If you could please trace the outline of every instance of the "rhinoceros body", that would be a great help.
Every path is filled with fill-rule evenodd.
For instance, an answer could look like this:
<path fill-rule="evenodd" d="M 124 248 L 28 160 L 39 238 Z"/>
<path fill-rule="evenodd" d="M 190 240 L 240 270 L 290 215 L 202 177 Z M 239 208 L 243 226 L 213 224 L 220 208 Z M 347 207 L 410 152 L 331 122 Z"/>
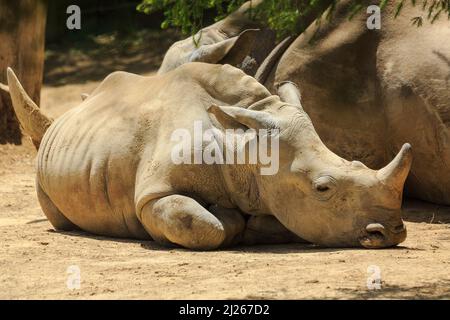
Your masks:
<path fill-rule="evenodd" d="M 80 105 L 56 120 L 44 135 L 38 154 L 38 187 L 72 223 L 85 230 L 98 234 L 128 237 L 148 237 L 138 218 L 140 209 L 148 202 L 163 195 L 178 194 L 201 195 L 204 201 L 226 207 L 233 207 L 234 202 L 222 181 L 217 167 L 209 165 L 174 166 L 171 159 L 171 151 L 175 142 L 171 142 L 171 134 L 177 129 L 183 128 L 192 131 L 194 121 L 202 121 L 205 129 L 211 128 L 211 121 L 206 110 L 213 104 L 239 104 L 244 107 L 271 95 L 264 87 L 238 70 L 228 66 L 215 66 L 203 64 L 192 64 L 183 66 L 168 74 L 154 77 L 145 77 L 122 72 L 113 73 Z"/>
<path fill-rule="evenodd" d="M 235 67 L 190 62 L 167 73 L 153 77 L 146 77 L 120 72 L 109 75 L 94 92 L 78 106 L 53 122 L 44 116 L 26 94 L 12 71 L 8 70 L 8 80 L 15 111 L 24 129 L 39 147 L 37 169 L 37 193 L 43 211 L 56 229 L 69 230 L 77 228 L 97 234 L 118 237 L 151 238 L 161 243 L 178 244 L 191 249 L 213 249 L 240 242 L 255 243 L 293 241 L 307 241 L 330 246 L 362 246 L 372 248 L 396 245 L 406 238 L 406 230 L 401 219 L 401 203 L 403 187 L 412 160 L 410 146 L 406 144 L 392 162 L 380 170 L 371 170 L 361 163 L 347 161 L 333 153 L 322 143 L 300 103 L 298 91 L 292 83 L 283 83 L 279 88 L 279 95 L 273 95 L 256 80 Z M 261 130 L 279 142 L 278 159 L 280 169 L 269 175 L 261 174 L 261 162 L 230 163 L 176 163 L 171 155 L 176 144 L 171 135 L 180 128 L 192 134 L 196 123 L 201 123 L 204 129 L 215 129 L 217 141 L 229 127 Z M 253 141 L 263 141 L 263 135 L 255 135 Z M 195 152 L 196 144 L 189 150 Z M 204 150 L 203 141 L 199 148 Z"/>

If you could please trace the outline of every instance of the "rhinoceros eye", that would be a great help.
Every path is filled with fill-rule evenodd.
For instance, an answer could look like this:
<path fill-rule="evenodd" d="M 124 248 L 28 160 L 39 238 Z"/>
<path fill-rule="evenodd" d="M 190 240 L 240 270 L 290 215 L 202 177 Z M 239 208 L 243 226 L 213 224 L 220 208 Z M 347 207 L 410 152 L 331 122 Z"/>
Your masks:
<path fill-rule="evenodd" d="M 330 176 L 322 176 L 314 180 L 313 185 L 313 189 L 315 192 L 318 198 L 322 200 L 327 200 L 331 198 L 334 194 L 336 189 L 336 183 L 334 179 Z"/>
<path fill-rule="evenodd" d="M 320 192 L 325 192 L 329 190 L 329 187 L 325 185 L 317 185 L 316 188 L 317 191 Z"/>

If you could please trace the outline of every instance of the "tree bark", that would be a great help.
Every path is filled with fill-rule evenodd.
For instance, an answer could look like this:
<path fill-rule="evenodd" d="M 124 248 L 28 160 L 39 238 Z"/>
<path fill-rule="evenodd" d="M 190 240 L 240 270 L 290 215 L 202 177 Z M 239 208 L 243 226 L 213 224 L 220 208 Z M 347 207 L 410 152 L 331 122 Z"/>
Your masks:
<path fill-rule="evenodd" d="M 43 74 L 44 61 L 45 31 L 47 11 L 47 0 L 22 0 L 18 1 L 4 0 L 0 0 L 0 83 L 6 84 L 6 71 L 7 67 L 12 67 L 29 96 L 39 105 Z M 5 90 L 0 87 L 0 143 L 10 143 L 21 144 L 21 135 L 19 125 L 13 111 L 9 95 Z"/>

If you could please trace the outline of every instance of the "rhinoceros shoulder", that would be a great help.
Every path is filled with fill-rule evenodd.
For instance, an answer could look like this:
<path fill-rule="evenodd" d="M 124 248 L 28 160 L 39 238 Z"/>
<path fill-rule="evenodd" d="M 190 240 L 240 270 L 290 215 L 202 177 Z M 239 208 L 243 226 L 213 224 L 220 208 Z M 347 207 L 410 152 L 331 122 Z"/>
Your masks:
<path fill-rule="evenodd" d="M 129 83 L 134 83 L 137 81 L 142 81 L 146 77 L 135 74 L 123 71 L 115 71 L 105 77 L 105 78 L 92 93 L 90 96 L 91 97 L 101 92 L 113 89 L 117 89 L 119 87 Z"/>

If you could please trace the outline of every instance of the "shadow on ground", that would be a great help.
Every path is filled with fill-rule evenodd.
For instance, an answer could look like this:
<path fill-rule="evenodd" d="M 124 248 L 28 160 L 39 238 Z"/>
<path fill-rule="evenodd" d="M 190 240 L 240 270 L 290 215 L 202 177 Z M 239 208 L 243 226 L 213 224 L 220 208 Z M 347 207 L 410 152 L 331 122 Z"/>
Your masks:
<path fill-rule="evenodd" d="M 47 46 L 46 52 L 44 78 L 45 86 L 62 86 L 68 84 L 76 84 L 88 81 L 99 81 L 113 71 L 125 71 L 140 74 L 156 71 L 159 67 L 165 53 L 174 42 L 182 37 L 179 33 L 167 29 L 162 36 L 160 30 L 154 30 L 148 29 L 125 33 L 114 32 L 90 36 L 74 43 L 60 43 Z"/>
<path fill-rule="evenodd" d="M 403 205 L 403 219 L 406 221 L 419 223 L 442 224 L 450 224 L 450 207 L 425 202 L 412 199 L 408 199 Z"/>
<path fill-rule="evenodd" d="M 235 253 L 259 253 L 263 254 L 267 253 L 276 254 L 299 253 L 315 253 L 320 252 L 325 253 L 364 250 L 364 248 L 328 248 L 309 243 L 289 243 L 287 244 L 265 245 L 257 245 L 249 246 L 239 245 L 234 247 L 221 249 L 224 251 Z M 404 220 L 417 223 L 442 224 L 450 224 L 450 207 L 440 206 L 419 201 L 407 199 L 403 207 Z M 66 235 L 77 237 L 87 238 L 102 241 L 109 240 L 124 243 L 139 243 L 143 249 L 152 250 L 165 251 L 169 250 L 192 251 L 178 246 L 161 245 L 151 240 L 144 240 L 121 238 L 116 238 L 94 235 L 80 230 L 74 231 L 56 231 L 50 228 L 47 232 L 55 232 Z M 400 245 L 392 248 L 380 249 L 381 250 L 421 250 L 419 249 L 405 247 Z M 29 222 L 26 224 L 33 224 L 48 221 L 45 219 L 38 219 Z"/>
<path fill-rule="evenodd" d="M 365 251 L 366 249 L 357 247 L 353 248 L 334 248 L 324 247 L 309 243 L 285 243 L 287 244 L 264 245 L 239 245 L 232 247 L 217 250 L 226 252 L 239 254 L 243 253 L 262 254 L 278 254 L 301 253 L 305 254 L 312 253 L 327 253 L 351 251 Z M 54 232 L 75 237 L 87 238 L 100 241 L 113 241 L 123 243 L 138 243 L 143 248 L 147 250 L 166 251 L 172 250 L 183 251 L 193 251 L 190 249 L 186 249 L 176 245 L 162 245 L 152 240 L 145 240 L 122 238 L 115 238 L 90 234 L 90 233 L 83 231 L 56 231 L 50 228 L 47 232 Z M 416 250 L 414 249 L 402 246 L 397 246 L 390 248 L 380 249 L 377 251 L 388 250 Z M 28 222 L 28 224 L 42 222 L 47 220 L 44 219 Z"/>
<path fill-rule="evenodd" d="M 449 299 L 450 297 L 450 280 L 446 279 L 447 280 L 442 280 L 432 283 L 427 283 L 417 286 L 408 286 L 386 285 L 382 284 L 381 289 L 368 291 L 366 289 L 362 290 L 345 288 L 340 289 L 340 291 L 351 299 L 365 299 L 363 300 L 372 299 L 389 299 L 410 298 L 413 294 L 413 298 L 418 300 L 427 299 Z"/>

